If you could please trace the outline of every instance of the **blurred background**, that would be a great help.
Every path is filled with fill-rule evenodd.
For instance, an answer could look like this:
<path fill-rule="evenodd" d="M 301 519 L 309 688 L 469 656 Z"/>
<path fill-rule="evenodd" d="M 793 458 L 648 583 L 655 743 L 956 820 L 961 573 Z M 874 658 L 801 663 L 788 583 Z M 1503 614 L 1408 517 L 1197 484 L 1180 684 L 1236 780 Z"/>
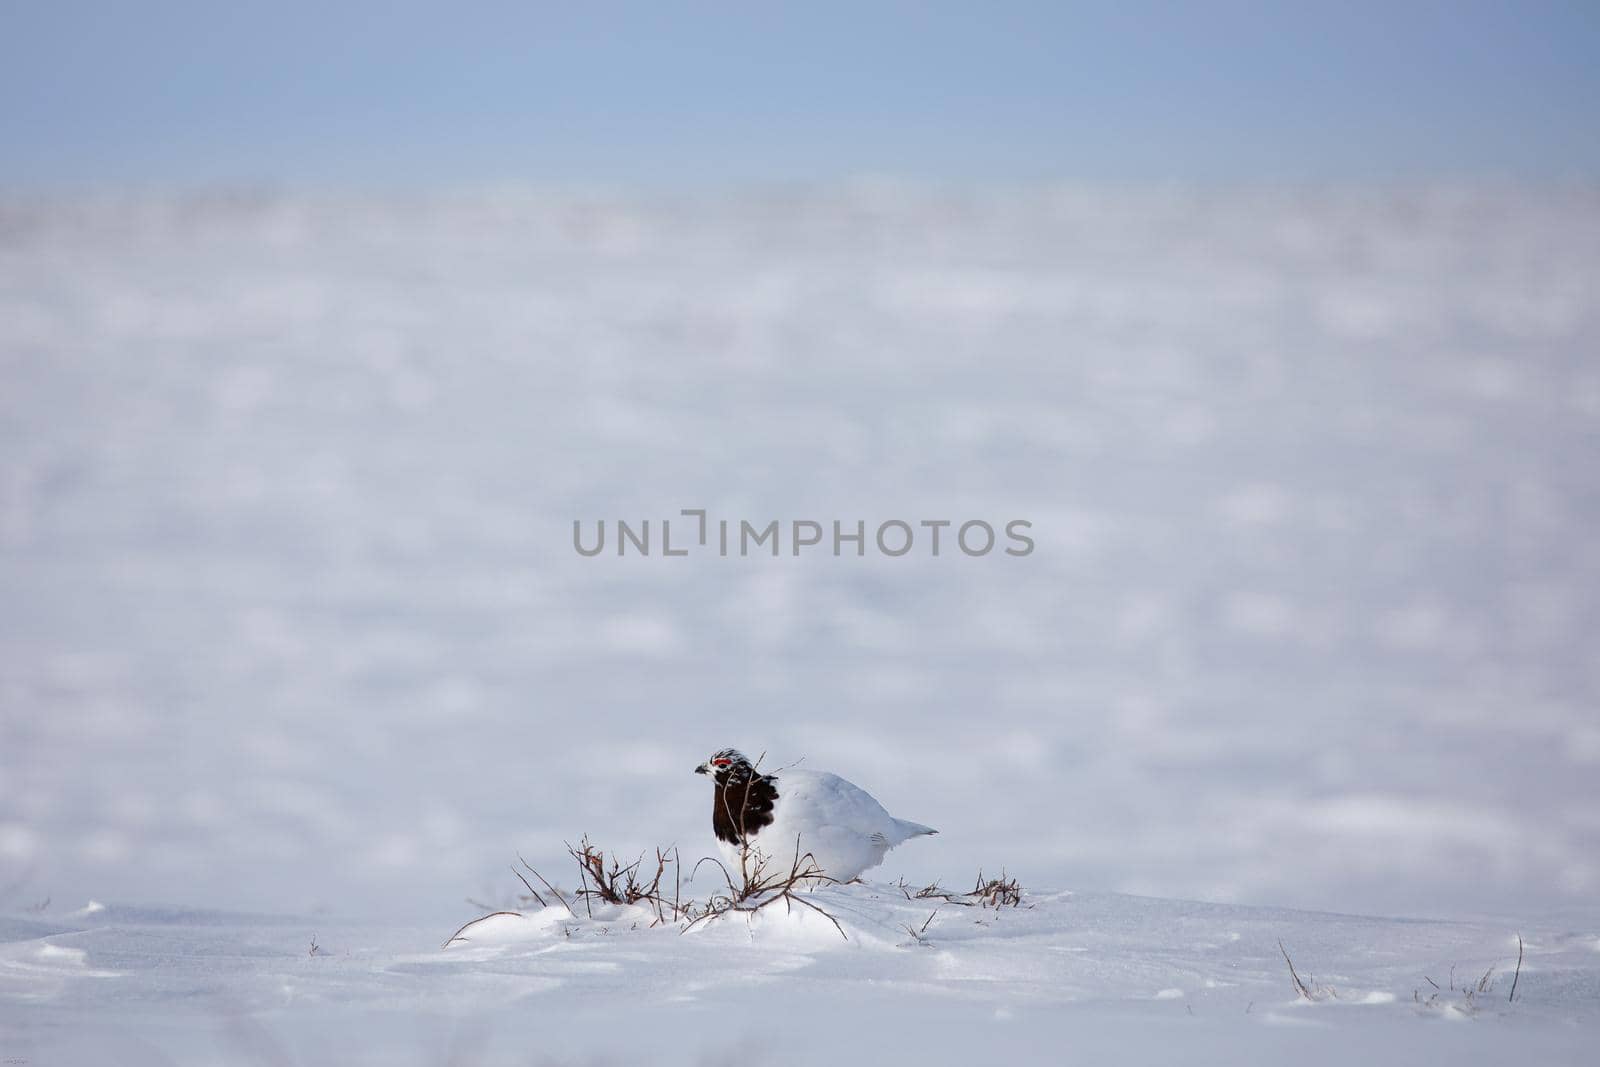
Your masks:
<path fill-rule="evenodd" d="M 962 884 L 981 866 L 1045 885 L 1396 914 L 1528 913 L 1591 903 L 1600 887 L 1600 137 L 1600 16 L 1591 4 L 1124 4 L 601 7 L 64 3 L 5 7 L 0 56 L 0 905 L 118 903 L 453 919 L 521 888 L 506 869 L 518 852 L 550 870 L 580 833 L 621 852 L 674 841 L 694 857 L 711 851 L 708 788 L 690 769 L 723 745 L 841 772 L 941 835 L 896 851 L 879 875 Z M 1030 519 L 1031 557 L 580 558 L 572 521 L 661 519 L 698 506 L 734 520 Z"/>

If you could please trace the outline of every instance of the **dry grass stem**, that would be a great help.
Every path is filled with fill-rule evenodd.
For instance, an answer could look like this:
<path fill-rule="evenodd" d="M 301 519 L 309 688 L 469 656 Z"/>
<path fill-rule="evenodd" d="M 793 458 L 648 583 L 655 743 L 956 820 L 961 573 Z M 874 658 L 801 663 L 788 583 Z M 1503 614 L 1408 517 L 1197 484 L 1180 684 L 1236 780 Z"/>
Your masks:
<path fill-rule="evenodd" d="M 1523 960 L 1524 950 L 1523 940 L 1519 932 L 1518 937 L 1519 951 L 1512 985 L 1508 997 L 1508 1003 L 1514 1002 L 1516 990 L 1520 976 L 1520 970 Z"/>
<path fill-rule="evenodd" d="M 825 874 L 811 853 L 801 853 L 797 835 L 794 857 L 787 871 L 768 874 L 769 858 L 748 846 L 740 850 L 740 879 L 737 885 L 728 869 L 720 861 L 707 857 L 697 863 L 695 870 L 704 862 L 712 862 L 722 871 L 728 892 L 724 895 L 714 895 L 701 913 L 692 918 L 684 928 L 684 932 L 703 921 L 734 912 L 752 914 L 781 900 L 789 912 L 797 905 L 811 909 L 829 920 L 842 938 L 849 939 L 836 917 L 818 904 L 797 894 L 797 890 L 825 884 L 838 884 L 836 880 Z"/>
<path fill-rule="evenodd" d="M 1330 998 L 1337 998 L 1337 993 L 1329 986 L 1319 986 L 1314 983 L 1314 978 L 1309 982 L 1301 978 L 1283 944 L 1280 939 L 1279 944 L 1280 952 L 1285 960 L 1290 972 L 1293 985 L 1298 995 L 1308 1001 L 1314 1002 Z"/>

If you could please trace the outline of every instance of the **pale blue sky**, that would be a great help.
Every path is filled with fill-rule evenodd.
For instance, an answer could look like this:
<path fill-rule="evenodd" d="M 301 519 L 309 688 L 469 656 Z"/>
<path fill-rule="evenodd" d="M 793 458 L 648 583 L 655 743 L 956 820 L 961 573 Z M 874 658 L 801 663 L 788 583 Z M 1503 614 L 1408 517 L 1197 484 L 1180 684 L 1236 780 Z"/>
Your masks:
<path fill-rule="evenodd" d="M 1594 179 L 1600 168 L 1600 3 L 794 4 L 600 4 L 580 15 L 530 4 L 307 3 L 4 3 L 0 36 L 0 186 L 23 187 L 239 183 L 403 187 L 516 182 L 694 185 L 893 176 L 946 181 L 1387 180 L 1500 177 Z"/>

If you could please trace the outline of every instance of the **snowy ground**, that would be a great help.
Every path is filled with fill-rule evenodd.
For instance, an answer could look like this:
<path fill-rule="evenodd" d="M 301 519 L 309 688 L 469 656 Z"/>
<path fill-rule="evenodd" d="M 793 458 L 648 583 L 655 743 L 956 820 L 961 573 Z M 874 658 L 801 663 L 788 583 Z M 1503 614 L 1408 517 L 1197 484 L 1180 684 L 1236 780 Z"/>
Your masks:
<path fill-rule="evenodd" d="M 622 852 L 665 842 L 708 853 L 707 786 L 690 768 L 726 744 L 843 773 L 940 836 L 897 851 L 882 876 L 961 881 L 981 866 L 1080 894 L 1040 903 L 1060 918 L 1017 940 L 787 950 L 730 942 L 759 973 L 812 957 L 767 986 L 829 1012 L 888 1013 L 959 1048 L 958 1022 L 1013 1012 L 971 1041 L 1072 1033 L 1079 1042 L 1306 1042 L 1270 1018 L 1336 1023 L 1364 1042 L 1442 1041 L 1476 1053 L 1592 1036 L 1600 860 L 1600 362 L 1600 198 L 1591 189 L 940 192 L 869 186 L 718 197 L 513 192 L 389 200 L 292 195 L 70 196 L 0 201 L 0 910 L 10 916 L 0 1027 L 90 1041 L 92 1017 L 193 1033 L 200 1019 L 244 1019 L 310 1062 L 323 1042 L 405 1042 L 409 1031 L 338 1027 L 341 1003 L 416 1022 L 441 1051 L 476 997 L 493 1050 L 532 1029 L 578 1043 L 566 1019 L 611 1032 L 620 1010 L 595 987 L 651 974 L 709 986 L 692 1036 L 656 983 L 629 999 L 631 1043 L 660 1021 L 688 1057 L 768 994 L 716 984 L 711 937 L 616 939 L 540 955 L 520 945 L 487 962 L 435 946 L 480 901 L 508 898 L 515 852 L 548 866 L 580 832 Z M 583 559 L 571 549 L 572 520 L 660 519 L 697 506 L 736 520 L 1030 519 L 1038 549 L 1028 558 Z M 1453 1031 L 1403 1005 L 1423 973 L 1503 963 L 1516 930 L 1533 945 L 1527 1002 Z M 1397 1003 L 1288 1008 L 1276 936 L 1323 979 Z M 1251 906 L 1460 920 L 1356 922 Z M 1190 939 L 1150 948 L 1195 914 L 1209 916 Z M 1227 909 L 1145 902 L 1113 893 L 1218 901 Z M 909 992 L 942 981 L 948 1015 Z"/>
<path fill-rule="evenodd" d="M 1600 926 L 1545 925 L 1521 931 L 1527 953 L 1518 973 L 1516 936 L 1502 923 L 1379 919 L 1099 894 L 1029 893 L 1020 907 L 995 909 L 907 899 L 891 885 L 836 887 L 812 895 L 839 919 L 843 934 L 810 910 L 769 910 L 681 932 L 677 925 L 651 928 L 648 910 L 605 909 L 594 919 L 571 917 L 561 906 L 475 925 L 446 951 L 438 930 L 230 913 L 128 908 L 0 921 L 0 994 L 9 1006 L 6 1055 L 29 1062 L 208 1063 L 692 1063 L 860 1061 L 974 1063 L 1015 1055 L 1024 1063 L 1067 1056 L 1117 1062 L 1489 1062 L 1584 1063 L 1600 1034 Z M 1295 994 L 1280 939 L 1316 1001 Z"/>

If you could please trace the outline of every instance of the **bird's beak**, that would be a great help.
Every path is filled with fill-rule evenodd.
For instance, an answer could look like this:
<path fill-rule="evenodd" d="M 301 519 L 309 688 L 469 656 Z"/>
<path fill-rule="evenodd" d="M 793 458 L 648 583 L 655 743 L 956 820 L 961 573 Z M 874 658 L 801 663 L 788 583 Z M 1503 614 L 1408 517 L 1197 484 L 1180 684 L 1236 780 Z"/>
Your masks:
<path fill-rule="evenodd" d="M 699 774 L 705 774 L 709 773 L 709 768 L 707 764 L 703 763 L 694 768 L 694 773 Z"/>

